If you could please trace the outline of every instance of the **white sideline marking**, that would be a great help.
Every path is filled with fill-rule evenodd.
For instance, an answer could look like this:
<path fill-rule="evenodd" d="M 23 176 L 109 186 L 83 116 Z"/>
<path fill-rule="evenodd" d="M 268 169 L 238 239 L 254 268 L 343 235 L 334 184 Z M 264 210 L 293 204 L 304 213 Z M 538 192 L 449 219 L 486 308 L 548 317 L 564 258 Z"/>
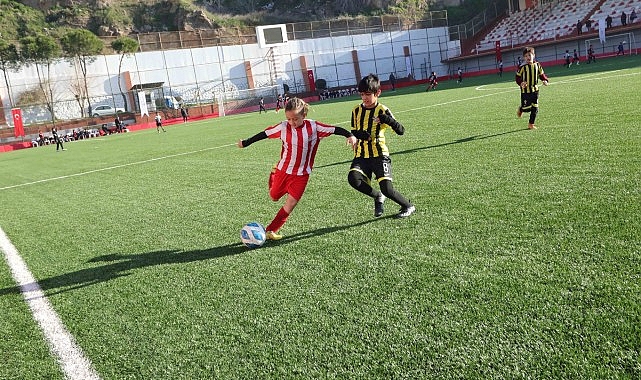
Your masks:
<path fill-rule="evenodd" d="M 505 90 L 487 94 L 461 99 L 457 99 L 445 102 L 434 104 L 428 105 L 421 107 L 394 112 L 395 113 L 413 112 L 414 111 L 428 108 L 439 107 L 445 105 L 473 100 L 492 96 L 510 92 L 513 92 L 513 88 L 509 90 Z"/>
<path fill-rule="evenodd" d="M 205 151 L 237 145 L 234 143 L 219 146 L 206 148 L 154 158 L 141 161 L 124 164 L 98 169 L 62 176 L 44 179 L 20 184 L 1 187 L 0 191 L 27 186 L 42 183 L 90 174 L 125 167 L 137 165 L 174 157 L 198 153 Z M 508 92 L 513 92 L 514 89 L 505 91 L 501 91 L 494 93 L 481 95 L 463 99 L 459 99 L 441 103 L 428 105 L 421 107 L 394 112 L 397 114 L 435 107 L 482 98 L 496 95 Z M 334 123 L 334 125 L 340 125 L 349 123 L 349 121 Z"/>
<path fill-rule="evenodd" d="M 619 74 L 615 75 L 601 76 L 594 76 L 596 75 L 585 77 L 573 78 L 556 82 L 552 82 L 549 84 L 555 84 L 555 83 L 559 84 L 564 83 L 573 83 L 589 81 L 608 79 L 615 78 L 630 76 L 639 75 L 641 73 L 637 72 L 633 72 L 631 73 Z M 619 69 L 615 71 L 620 71 Z M 602 74 L 604 73 L 599 73 Z"/>
<path fill-rule="evenodd" d="M 512 92 L 515 90 L 513 89 L 500 91 L 488 94 L 480 95 L 462 99 L 457 99 L 445 102 L 432 104 L 420 107 L 402 110 L 400 111 L 394 111 L 394 114 L 399 114 L 409 112 L 413 112 L 419 110 L 447 105 L 455 103 L 464 102 L 477 99 L 488 97 L 505 93 Z M 346 124 L 350 123 L 349 119 L 348 121 L 333 123 L 333 125 L 339 125 Z"/>
<path fill-rule="evenodd" d="M 145 160 L 136 162 L 129 163 L 98 169 L 62 176 L 44 179 L 15 185 L 7 186 L 0 188 L 0 191 L 5 190 L 47 182 L 85 175 L 125 167 L 132 166 L 175 157 L 192 154 L 215 149 L 236 145 L 235 142 L 234 144 L 230 144 L 214 147 L 205 148 L 193 151 L 174 154 Z"/>
<path fill-rule="evenodd" d="M 67 379 L 76 380 L 99 380 L 100 378 L 89 359 L 85 357 L 82 351 L 71 334 L 66 329 L 59 317 L 51 305 L 37 282 L 21 257 L 2 229 L 0 227 L 0 248 L 3 252 L 12 273 L 13 277 L 30 309 L 34 319 L 40 327 L 43 333 L 52 353 L 56 356 Z"/>
<path fill-rule="evenodd" d="M 619 74 L 612 74 L 623 70 L 622 68 L 618 70 L 614 70 L 607 73 L 600 73 L 584 74 L 580 77 L 550 82 L 550 85 L 555 85 L 562 84 L 583 82 L 588 81 L 599 80 L 622 77 L 628 76 L 632 76 L 641 74 L 641 73 L 637 72 Z M 501 89 L 506 89 L 506 87 L 495 87 L 485 88 L 489 86 L 493 86 L 493 84 L 484 84 L 486 85 L 477 86 L 474 90 L 481 91 L 493 91 Z M 520 90 L 517 85 L 508 87 L 516 91 Z M 605 74 L 611 74 L 613 75 L 603 75 Z"/>
<path fill-rule="evenodd" d="M 123 164 L 105 168 L 92 170 L 88 171 L 64 176 L 56 177 L 20 184 L 2 187 L 1 186 L 0 191 L 57 180 L 80 176 L 103 171 L 111 170 L 124 167 L 142 164 L 164 159 L 185 155 L 198 153 L 209 150 L 218 149 L 230 146 L 235 146 L 235 143 L 218 146 L 165 156 L 150 159 L 131 163 Z M 491 85 L 491 84 L 476 86 L 475 90 L 480 91 L 498 91 L 482 95 L 461 99 L 457 99 L 441 103 L 433 104 L 415 108 L 393 112 L 399 114 L 407 112 L 413 112 L 419 110 L 436 107 L 483 98 L 506 93 L 518 91 L 518 87 L 510 87 L 508 90 L 506 87 L 492 88 L 484 88 Z M 582 78 L 563 80 L 556 82 L 551 82 L 549 85 L 570 83 L 604 79 L 608 78 L 637 75 L 641 74 L 638 71 L 633 73 L 594 77 L 598 75 L 602 75 L 605 73 L 597 73 L 586 75 Z M 334 125 L 341 125 L 350 123 L 350 121 L 345 121 L 334 123 Z M 609 72 L 613 73 L 624 70 L 622 69 Z"/>

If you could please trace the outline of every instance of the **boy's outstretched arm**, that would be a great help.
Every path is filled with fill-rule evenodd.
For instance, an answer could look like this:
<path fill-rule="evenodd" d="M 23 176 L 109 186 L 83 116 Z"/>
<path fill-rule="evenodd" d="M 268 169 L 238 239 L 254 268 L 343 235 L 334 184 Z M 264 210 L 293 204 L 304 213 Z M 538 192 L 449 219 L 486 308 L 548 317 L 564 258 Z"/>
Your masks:
<path fill-rule="evenodd" d="M 352 130 L 351 132 L 356 139 L 367 141 L 371 140 L 371 134 L 364 130 Z"/>
<path fill-rule="evenodd" d="M 335 134 L 343 136 L 347 138 L 347 143 L 353 147 L 356 143 L 357 139 L 353 133 L 343 128 L 339 127 L 335 127 Z"/>
<path fill-rule="evenodd" d="M 268 138 L 267 133 L 266 135 L 265 131 L 261 131 L 255 135 L 245 140 L 239 140 L 237 144 L 238 148 L 244 148 L 254 143 L 255 142 Z"/>
<path fill-rule="evenodd" d="M 399 135 L 403 135 L 405 131 L 404 126 L 399 122 L 394 119 L 391 115 L 387 114 L 382 114 L 378 116 L 379 121 L 390 126 L 394 131 L 396 133 Z"/>

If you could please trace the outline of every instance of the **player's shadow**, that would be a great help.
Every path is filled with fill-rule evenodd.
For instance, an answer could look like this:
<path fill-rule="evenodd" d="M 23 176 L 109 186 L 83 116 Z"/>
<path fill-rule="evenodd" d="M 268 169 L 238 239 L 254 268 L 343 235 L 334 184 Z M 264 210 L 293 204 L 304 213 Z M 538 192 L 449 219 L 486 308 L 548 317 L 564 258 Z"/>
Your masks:
<path fill-rule="evenodd" d="M 267 244 L 276 246 L 289 243 L 308 238 L 312 237 L 316 237 L 327 234 L 349 229 L 351 228 L 360 226 L 386 219 L 393 218 L 392 214 L 388 216 L 365 220 L 360 222 L 347 225 L 342 225 L 338 226 L 328 227 L 319 228 L 307 231 L 300 232 L 296 234 L 284 236 L 281 240 L 273 241 L 268 242 Z"/>
<path fill-rule="evenodd" d="M 172 250 L 157 251 L 133 255 L 121 254 L 108 254 L 91 259 L 87 263 L 105 263 L 94 267 L 81 269 L 76 271 L 47 278 L 37 281 L 40 288 L 48 295 L 55 294 L 74 289 L 78 289 L 95 284 L 109 281 L 120 277 L 127 276 L 137 269 L 159 265 L 188 263 L 243 253 L 248 250 L 241 243 L 237 243 L 203 250 L 186 251 Z M 20 289 L 15 286 L 0 289 L 0 296 L 13 293 L 20 293 Z M 29 284 L 25 286 L 27 290 L 35 288 L 35 284 Z"/>
<path fill-rule="evenodd" d="M 414 152 L 442 147 L 459 144 L 472 142 L 501 136 L 513 133 L 527 131 L 527 128 L 522 128 L 513 130 L 492 134 L 479 135 L 475 135 L 463 138 L 448 142 L 422 147 L 414 148 L 393 153 L 393 155 L 409 154 Z"/>
<path fill-rule="evenodd" d="M 520 129 L 512 130 L 494 134 L 476 135 L 471 136 L 444 143 L 415 148 L 394 152 L 393 151 L 392 156 L 414 153 L 419 151 L 436 148 L 459 144 L 472 142 L 497 137 L 508 134 L 519 132 L 527 131 L 527 128 L 522 128 Z M 347 161 L 344 161 L 321 165 L 315 166 L 316 169 L 334 166 L 339 165 L 343 165 L 351 163 L 351 160 Z"/>
<path fill-rule="evenodd" d="M 37 284 L 33 283 L 24 286 L 24 291 L 36 290 L 38 285 L 46 295 L 52 295 L 97 284 L 107 282 L 122 277 L 128 276 L 138 269 L 160 265 L 182 264 L 208 260 L 240 254 L 250 254 L 261 250 L 250 250 L 240 243 L 236 243 L 200 250 L 185 251 L 175 250 L 164 250 L 132 255 L 115 253 L 96 257 L 88 261 L 87 265 L 99 264 L 95 266 L 39 280 Z M 303 239 L 348 229 L 386 218 L 378 218 L 352 224 L 315 229 L 288 236 L 278 241 L 269 241 L 262 249 L 267 249 L 271 246 L 276 246 Z M 12 294 L 19 295 L 21 289 L 17 286 L 0 288 L 0 296 Z"/>

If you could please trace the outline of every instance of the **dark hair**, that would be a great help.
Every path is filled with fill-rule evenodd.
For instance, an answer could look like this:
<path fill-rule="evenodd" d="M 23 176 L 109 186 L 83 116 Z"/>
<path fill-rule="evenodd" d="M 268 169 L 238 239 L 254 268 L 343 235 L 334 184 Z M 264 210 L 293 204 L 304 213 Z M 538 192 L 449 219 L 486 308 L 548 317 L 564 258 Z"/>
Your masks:
<path fill-rule="evenodd" d="M 362 93 L 362 92 L 377 93 L 380 89 L 380 81 L 377 75 L 371 73 L 365 77 L 359 82 L 358 87 L 358 91 Z"/>
<path fill-rule="evenodd" d="M 527 53 L 535 54 L 535 50 L 534 47 L 525 47 L 523 51 L 523 55 L 525 55 Z"/>

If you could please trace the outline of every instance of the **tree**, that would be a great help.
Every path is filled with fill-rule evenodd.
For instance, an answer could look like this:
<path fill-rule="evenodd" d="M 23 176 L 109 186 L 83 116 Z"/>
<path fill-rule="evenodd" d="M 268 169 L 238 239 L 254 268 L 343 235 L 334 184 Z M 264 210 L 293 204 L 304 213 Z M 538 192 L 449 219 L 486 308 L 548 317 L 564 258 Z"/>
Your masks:
<path fill-rule="evenodd" d="M 55 125 L 54 98 L 53 93 L 53 88 L 50 79 L 50 73 L 51 65 L 55 59 L 60 58 L 61 54 L 61 48 L 55 39 L 50 36 L 42 34 L 38 34 L 34 36 L 23 37 L 20 41 L 22 47 L 21 52 L 22 57 L 25 62 L 34 64 L 36 68 L 39 81 L 40 88 L 46 100 L 46 106 L 50 113 L 53 125 Z M 43 65 L 46 67 L 46 78 L 43 78 L 45 73 L 41 73 L 40 66 Z"/>
<path fill-rule="evenodd" d="M 395 6 L 390 6 L 390 10 L 396 14 L 400 15 L 408 20 L 415 22 L 421 19 L 429 9 L 430 2 L 423 0 L 398 0 Z"/>
<path fill-rule="evenodd" d="M 85 115 L 84 99 L 86 99 L 88 95 L 85 90 L 85 86 L 80 82 L 79 78 L 76 78 L 76 80 L 69 83 L 68 87 L 69 91 L 73 94 L 76 101 L 80 109 L 81 115 Z"/>
<path fill-rule="evenodd" d="M 125 57 L 136 52 L 139 47 L 139 43 L 135 40 L 125 36 L 123 36 L 118 38 L 111 43 L 111 47 L 118 53 L 121 55 L 120 58 L 118 70 L 119 78 L 118 82 L 119 90 L 124 100 L 125 110 L 128 110 L 127 103 L 127 98 L 125 94 L 122 89 L 122 85 L 120 80 L 122 73 L 121 74 L 122 63 Z"/>
<path fill-rule="evenodd" d="M 92 109 L 87 82 L 87 65 L 95 61 L 104 48 L 104 42 L 91 32 L 85 29 L 73 29 L 62 36 L 61 41 L 62 47 L 68 58 L 79 64 L 83 77 L 85 90 L 84 95 L 88 104 L 89 114 L 91 114 Z M 82 116 L 84 116 L 84 107 L 82 107 Z M 81 98 L 82 104 L 84 104 L 84 100 Z"/>
<path fill-rule="evenodd" d="M 9 82 L 8 71 L 17 69 L 19 65 L 20 59 L 19 53 L 17 48 L 15 44 L 10 44 L 3 40 L 0 40 L 0 70 L 2 70 L 7 88 L 9 99 L 11 109 L 14 107 L 14 103 L 11 88 Z"/>

